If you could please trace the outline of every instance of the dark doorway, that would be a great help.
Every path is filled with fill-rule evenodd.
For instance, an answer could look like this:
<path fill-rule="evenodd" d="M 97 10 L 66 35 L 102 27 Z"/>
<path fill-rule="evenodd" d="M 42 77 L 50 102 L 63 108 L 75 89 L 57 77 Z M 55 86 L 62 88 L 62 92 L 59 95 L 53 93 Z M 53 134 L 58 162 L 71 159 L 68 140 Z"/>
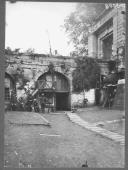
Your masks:
<path fill-rule="evenodd" d="M 56 110 L 69 110 L 68 101 L 69 93 L 63 93 L 59 92 L 57 93 L 56 94 Z"/>
<path fill-rule="evenodd" d="M 103 41 L 103 51 L 104 59 L 110 59 L 112 55 L 112 50 L 113 38 L 113 34 L 110 34 L 110 35 L 104 38 Z"/>

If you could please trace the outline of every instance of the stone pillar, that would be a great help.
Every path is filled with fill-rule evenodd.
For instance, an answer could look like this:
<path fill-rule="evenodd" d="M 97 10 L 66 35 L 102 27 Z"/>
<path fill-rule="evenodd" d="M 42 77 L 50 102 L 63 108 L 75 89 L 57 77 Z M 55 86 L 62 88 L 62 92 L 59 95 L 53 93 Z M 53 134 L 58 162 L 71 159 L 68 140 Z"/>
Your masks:
<path fill-rule="evenodd" d="M 103 57 L 103 42 L 99 36 L 98 41 L 98 45 L 97 50 L 98 56 L 96 56 L 100 59 L 104 58 Z"/>
<path fill-rule="evenodd" d="M 118 23 L 118 18 L 116 14 L 113 18 L 113 53 L 116 54 L 117 50 L 117 43 L 118 39 L 116 38 L 118 37 L 117 34 L 118 27 L 117 29 Z"/>
<path fill-rule="evenodd" d="M 95 58 L 97 55 L 97 38 L 95 34 L 90 34 L 88 38 L 88 53 L 89 57 Z"/>
<path fill-rule="evenodd" d="M 123 35 L 125 31 L 125 20 L 124 16 L 121 12 L 121 9 L 117 9 L 116 11 L 116 15 L 113 16 L 113 51 L 114 51 L 123 44 L 125 40 L 125 36 L 123 36 Z"/>

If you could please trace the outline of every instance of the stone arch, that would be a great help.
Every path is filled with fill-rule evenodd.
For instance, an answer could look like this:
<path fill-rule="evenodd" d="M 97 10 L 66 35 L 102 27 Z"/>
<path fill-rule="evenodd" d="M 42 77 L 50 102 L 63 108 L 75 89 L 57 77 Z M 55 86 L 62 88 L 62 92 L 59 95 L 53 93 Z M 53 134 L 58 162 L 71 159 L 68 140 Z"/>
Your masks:
<path fill-rule="evenodd" d="M 36 72 L 35 81 L 39 80 L 38 79 L 38 78 L 49 71 L 47 67 L 45 70 L 42 70 L 37 73 Z M 55 72 L 62 74 L 64 77 L 65 75 L 65 79 L 66 77 L 70 84 L 70 78 L 66 75 L 62 72 L 64 71 L 60 71 L 62 70 L 60 69 L 57 70 L 55 66 Z"/>
<path fill-rule="evenodd" d="M 67 76 L 62 73 L 55 71 L 54 73 L 54 77 L 52 77 L 52 74 L 48 71 L 46 71 L 35 79 L 37 79 L 37 84 L 39 91 L 39 96 L 43 95 L 48 96 L 48 95 L 52 97 L 48 99 L 51 100 L 51 105 L 52 104 L 53 104 L 55 109 L 58 110 L 69 110 L 71 109 L 71 105 L 70 88 L 71 90 L 70 80 Z M 54 84 L 49 84 L 50 82 L 53 83 L 55 83 L 55 87 Z M 49 77 L 52 80 L 48 80 Z"/>
<path fill-rule="evenodd" d="M 69 77 L 62 73 L 57 71 L 55 71 L 54 74 L 57 74 L 63 76 L 64 80 L 65 78 L 68 83 L 69 88 L 70 86 L 70 81 Z M 42 73 L 44 74 L 38 74 L 40 75 L 36 78 L 36 82 L 38 80 L 45 75 L 49 73 L 49 71 L 45 71 L 45 72 Z M 69 90 L 70 92 L 70 89 Z"/>

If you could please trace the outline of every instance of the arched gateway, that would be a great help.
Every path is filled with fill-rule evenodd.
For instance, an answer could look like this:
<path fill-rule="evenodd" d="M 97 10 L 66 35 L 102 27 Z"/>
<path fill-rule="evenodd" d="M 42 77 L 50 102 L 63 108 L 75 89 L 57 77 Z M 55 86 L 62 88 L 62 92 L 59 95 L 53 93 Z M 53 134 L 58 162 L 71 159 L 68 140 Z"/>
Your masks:
<path fill-rule="evenodd" d="M 39 77 L 37 81 L 37 88 L 39 89 L 38 92 L 38 96 L 39 98 L 43 98 L 45 100 L 46 106 L 54 108 L 56 110 L 70 110 L 71 105 L 70 100 L 70 85 L 69 81 L 67 77 L 61 73 L 55 71 L 52 73 L 49 71 Z"/>

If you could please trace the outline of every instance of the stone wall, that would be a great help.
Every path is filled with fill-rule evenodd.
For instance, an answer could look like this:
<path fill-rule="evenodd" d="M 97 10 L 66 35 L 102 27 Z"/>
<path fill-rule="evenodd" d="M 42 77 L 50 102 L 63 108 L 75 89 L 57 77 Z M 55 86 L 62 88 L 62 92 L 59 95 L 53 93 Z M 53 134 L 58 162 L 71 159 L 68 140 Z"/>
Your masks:
<path fill-rule="evenodd" d="M 54 63 L 53 64 L 55 68 L 55 72 L 56 71 L 65 75 L 69 80 L 71 84 L 72 78 L 72 72 L 75 67 L 75 63 L 73 58 L 69 57 L 57 56 L 50 57 L 46 55 L 34 56 L 28 55 L 24 55 L 24 54 L 19 56 L 17 55 L 6 55 L 6 62 L 7 64 L 6 71 L 11 74 L 14 74 L 19 66 L 22 70 L 23 68 L 23 73 L 25 77 L 26 78 L 30 81 L 37 81 L 38 78 L 43 74 L 48 71 L 49 68 L 48 67 L 50 63 Z M 72 87 L 71 88 L 72 90 Z"/>
<path fill-rule="evenodd" d="M 6 70 L 10 75 L 14 75 L 16 73 L 20 71 L 18 70 L 22 71 L 23 76 L 29 81 L 25 87 L 26 89 L 29 88 L 30 88 L 31 93 L 34 92 L 34 88 L 37 81 L 40 76 L 49 71 L 49 65 L 51 62 L 54 66 L 54 69 L 55 71 L 60 73 L 65 76 L 68 80 L 70 87 L 69 97 L 68 100 L 71 100 L 67 103 L 71 103 L 72 86 L 72 72 L 75 68 L 76 64 L 75 63 L 74 58 L 61 56 L 51 56 L 53 57 L 46 55 L 26 55 L 24 54 L 20 55 L 6 55 Z M 17 92 L 17 96 L 18 98 L 22 97 L 25 98 L 25 90 L 21 89 L 19 89 L 20 85 L 20 81 L 19 80 L 16 84 Z M 71 105 L 73 104 L 69 104 Z"/>

